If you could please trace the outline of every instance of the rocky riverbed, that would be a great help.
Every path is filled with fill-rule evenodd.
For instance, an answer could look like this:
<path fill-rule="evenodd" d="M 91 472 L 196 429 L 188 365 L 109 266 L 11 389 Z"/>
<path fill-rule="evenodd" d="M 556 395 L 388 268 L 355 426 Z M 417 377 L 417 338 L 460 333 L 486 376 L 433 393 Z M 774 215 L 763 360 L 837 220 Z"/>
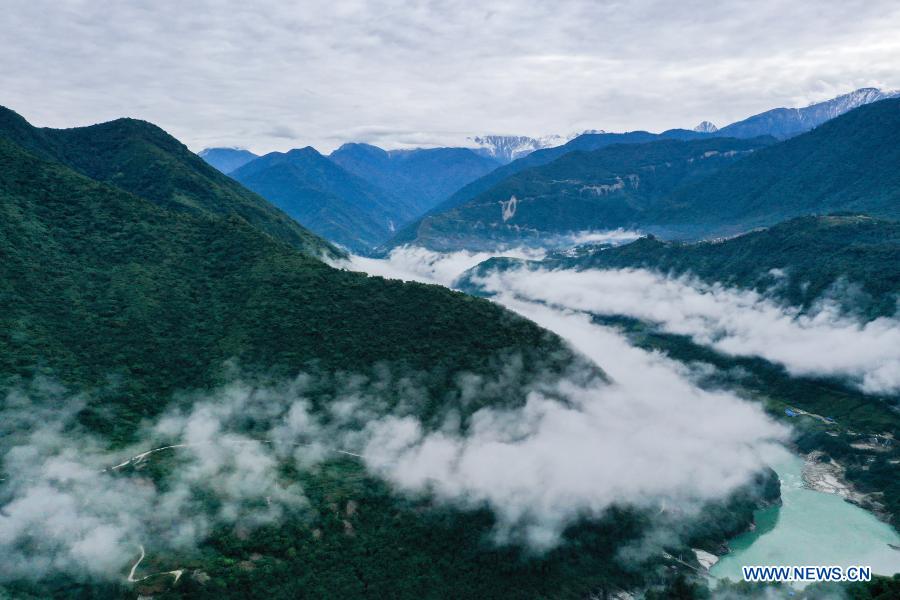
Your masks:
<path fill-rule="evenodd" d="M 815 451 L 806 455 L 802 471 L 802 479 L 805 487 L 819 492 L 835 494 L 852 503 L 871 511 L 880 517 L 884 518 L 884 506 L 871 494 L 860 493 L 846 480 L 844 467 L 832 459 L 823 459 L 823 452 Z"/>

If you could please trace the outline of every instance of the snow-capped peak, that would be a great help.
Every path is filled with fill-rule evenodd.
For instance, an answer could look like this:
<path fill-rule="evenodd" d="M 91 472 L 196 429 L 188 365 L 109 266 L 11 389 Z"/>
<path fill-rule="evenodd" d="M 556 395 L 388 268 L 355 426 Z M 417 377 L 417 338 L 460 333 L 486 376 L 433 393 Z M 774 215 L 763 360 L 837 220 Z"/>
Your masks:
<path fill-rule="evenodd" d="M 838 116 L 860 106 L 881 100 L 900 96 L 900 90 L 887 90 L 883 91 L 877 88 L 861 88 L 826 101 L 811 104 L 807 109 L 816 109 L 831 118 Z"/>
<path fill-rule="evenodd" d="M 537 138 L 526 136 L 490 135 L 468 138 L 478 146 L 477 151 L 482 154 L 493 158 L 504 164 L 525 156 L 538 149 L 560 145 L 566 141 L 562 136 L 550 135 Z"/>
<path fill-rule="evenodd" d="M 476 136 L 468 139 L 478 145 L 476 152 L 489 156 L 505 164 L 541 149 L 559 146 L 583 134 L 589 134 L 606 133 L 602 130 L 593 129 L 565 135 L 553 134 L 537 137 L 524 136 L 492 135 Z"/>
<path fill-rule="evenodd" d="M 711 122 L 704 120 L 693 128 L 693 131 L 705 133 L 713 133 L 718 131 L 718 127 Z"/>

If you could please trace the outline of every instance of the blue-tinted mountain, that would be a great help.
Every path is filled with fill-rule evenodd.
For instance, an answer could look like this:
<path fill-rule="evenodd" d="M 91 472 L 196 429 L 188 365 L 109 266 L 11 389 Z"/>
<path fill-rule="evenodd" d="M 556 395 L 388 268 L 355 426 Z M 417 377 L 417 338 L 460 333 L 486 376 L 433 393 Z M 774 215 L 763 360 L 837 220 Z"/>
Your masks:
<path fill-rule="evenodd" d="M 777 223 L 796 216 L 851 212 L 892 219 L 900 217 L 900 97 L 867 104 L 829 121 L 809 132 L 756 152 L 701 181 L 694 182 L 680 189 L 644 222 L 662 236 L 689 237 L 726 236 Z"/>
<path fill-rule="evenodd" d="M 380 188 L 351 173 L 310 147 L 285 152 L 275 152 L 264 155 L 231 173 L 231 177 L 265 198 L 305 227 L 331 241 L 357 252 L 365 252 L 388 239 L 395 228 L 417 216 L 415 208 L 395 197 L 387 194 Z"/>
<path fill-rule="evenodd" d="M 219 216 L 237 215 L 274 237 L 312 254 L 341 254 L 334 247 L 312 234 L 264 199 L 210 166 L 180 142 L 155 125 L 144 121 L 125 118 L 92 126 L 63 129 L 37 128 L 13 111 L 0 106 L 0 137 L 5 137 L 40 158 L 63 164 L 92 179 L 106 183 L 175 211 Z"/>
<path fill-rule="evenodd" d="M 659 134 L 642 131 L 622 133 L 589 133 L 583 134 L 560 146 L 533 151 L 525 156 L 500 167 L 463 187 L 429 211 L 429 213 L 405 227 L 392 238 L 388 246 L 397 246 L 413 242 L 416 238 L 418 230 L 431 215 L 442 213 L 459 206 L 478 196 L 509 177 L 530 168 L 546 164 L 570 152 L 596 150 L 615 144 L 624 144 L 645 143 L 661 139 L 689 140 L 710 137 L 709 134 L 681 129 L 672 129 Z"/>
<path fill-rule="evenodd" d="M 718 131 L 719 135 L 744 138 L 762 135 L 771 135 L 781 139 L 785 139 L 808 131 L 851 110 L 870 103 L 900 95 L 900 91 L 882 91 L 876 88 L 862 88 L 846 94 L 802 108 L 778 108 L 766 111 L 722 128 Z"/>
<path fill-rule="evenodd" d="M 574 137 L 575 135 L 565 137 L 560 135 L 550 135 L 536 138 L 528 136 L 514 135 L 485 135 L 469 138 L 479 146 L 473 150 L 479 154 L 493 159 L 502 164 L 507 164 L 538 150 L 562 145 Z"/>
<path fill-rule="evenodd" d="M 641 143 L 619 144 L 591 151 L 572 150 L 547 164 L 531 168 L 510 176 L 463 204 L 445 211 L 433 214 L 420 221 L 415 231 L 414 244 L 441 250 L 489 248 L 509 244 L 545 242 L 549 238 L 569 235 L 588 230 L 605 230 L 634 227 L 643 222 L 647 214 L 679 187 L 701 179 L 759 149 L 776 142 L 773 137 L 751 139 L 713 138 L 684 141 L 672 139 Z"/>
<path fill-rule="evenodd" d="M 348 143 L 331 153 L 328 157 L 343 168 L 382 189 L 386 195 L 395 197 L 403 204 L 413 207 L 421 215 L 458 189 L 497 168 L 500 164 L 494 159 L 479 155 L 469 148 L 441 148 L 386 151 L 373 145 L 357 143 Z"/>
<path fill-rule="evenodd" d="M 245 149 L 237 148 L 207 148 L 197 154 L 215 168 L 221 172 L 227 174 L 233 171 L 258 157 L 256 154 Z"/>

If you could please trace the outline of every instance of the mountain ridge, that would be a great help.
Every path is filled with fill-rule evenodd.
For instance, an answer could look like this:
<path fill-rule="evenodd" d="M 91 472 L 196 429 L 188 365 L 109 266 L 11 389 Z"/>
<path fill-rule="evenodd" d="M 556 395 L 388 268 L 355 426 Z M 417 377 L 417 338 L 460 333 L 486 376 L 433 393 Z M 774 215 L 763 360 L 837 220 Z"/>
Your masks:
<path fill-rule="evenodd" d="M 386 194 L 379 188 L 348 171 L 313 148 L 308 146 L 283 153 L 273 152 L 247 163 L 230 174 L 232 178 L 264 197 L 299 223 L 320 235 L 356 252 L 366 252 L 389 237 L 393 228 L 417 215 L 414 207 L 403 204 L 402 200 Z"/>
<path fill-rule="evenodd" d="M 414 208 L 416 217 L 428 211 L 446 197 L 473 180 L 485 175 L 500 165 L 497 161 L 479 155 L 470 148 L 423 148 L 399 150 L 385 150 L 373 145 L 357 143 L 346 143 L 327 156 L 345 169 L 382 189 L 384 193 Z"/>
<path fill-rule="evenodd" d="M 534 151 L 523 157 L 500 167 L 463 187 L 422 216 L 402 229 L 386 244 L 380 248 L 381 252 L 386 252 L 389 248 L 409 243 L 415 239 L 418 228 L 432 216 L 460 206 L 503 180 L 529 168 L 544 165 L 574 150 L 596 150 L 615 144 L 644 143 L 661 139 L 700 139 L 707 136 L 707 134 L 680 129 L 673 129 L 657 134 L 644 131 L 637 131 L 622 133 L 588 133 L 577 136 L 564 145 Z"/>
<path fill-rule="evenodd" d="M 342 255 L 336 248 L 308 231 L 262 198 L 210 166 L 176 139 L 154 124 L 136 119 L 124 118 L 89 126 L 64 129 L 37 128 L 9 108 L 1 108 L 0 113 L 0 135 L 41 158 L 63 164 L 86 176 L 145 198 L 161 206 L 179 211 L 220 215 L 237 214 L 270 235 L 316 256 L 324 254 L 336 257 Z"/>
<path fill-rule="evenodd" d="M 613 144 L 596 150 L 568 152 L 546 164 L 526 169 L 508 177 L 459 206 L 427 217 L 419 222 L 414 243 L 438 250 L 468 249 L 473 250 L 518 243 L 540 243 L 553 237 L 574 235 L 582 231 L 602 231 L 633 227 L 675 188 L 709 174 L 749 153 L 773 143 L 773 138 L 745 139 L 702 137 L 694 140 L 660 139 L 644 143 Z"/>
<path fill-rule="evenodd" d="M 247 163 L 259 157 L 260 156 L 246 149 L 235 147 L 228 148 L 224 147 L 214 147 L 210 148 L 206 148 L 197 154 L 215 168 L 223 173 L 228 174 Z"/>
<path fill-rule="evenodd" d="M 866 104 L 822 124 L 810 131 L 761 150 L 707 178 L 681 189 L 646 220 L 650 230 L 666 237 L 697 237 L 728 236 L 806 214 L 825 214 L 838 211 L 860 212 L 883 218 L 900 219 L 900 148 L 895 142 L 900 133 L 900 98 L 892 98 Z"/>
<path fill-rule="evenodd" d="M 821 102 L 811 104 L 806 107 L 794 108 L 775 108 L 752 116 L 721 128 L 719 134 L 736 137 L 752 137 L 760 135 L 771 135 L 783 139 L 804 133 L 828 121 L 861 106 L 882 100 L 900 96 L 900 90 L 884 91 L 877 88 L 861 88 Z"/>

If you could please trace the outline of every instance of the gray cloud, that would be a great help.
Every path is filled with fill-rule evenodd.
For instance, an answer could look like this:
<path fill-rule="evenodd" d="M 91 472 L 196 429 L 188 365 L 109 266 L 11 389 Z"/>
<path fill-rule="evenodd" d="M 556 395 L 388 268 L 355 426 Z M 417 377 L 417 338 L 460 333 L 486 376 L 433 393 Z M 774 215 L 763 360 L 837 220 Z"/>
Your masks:
<path fill-rule="evenodd" d="M 552 3 L 493 1 L 476 4 L 459 0 L 448 2 L 253 2 L 92 2 L 88 0 L 12 0 L 0 15 L 4 67 L 0 73 L 1 101 L 40 125 L 59 127 L 91 123 L 126 115 L 153 120 L 197 150 L 203 146 L 245 144 L 257 151 L 280 150 L 310 144 L 326 150 L 350 139 L 367 139 L 388 145 L 462 144 L 468 135 L 486 132 L 536 134 L 598 128 L 613 130 L 690 126 L 705 118 L 723 124 L 778 105 L 801 105 L 867 85 L 898 87 L 900 7 L 892 2 L 835 1 L 817 2 L 684 2 L 676 4 L 654 0 L 625 3 L 576 0 Z"/>

